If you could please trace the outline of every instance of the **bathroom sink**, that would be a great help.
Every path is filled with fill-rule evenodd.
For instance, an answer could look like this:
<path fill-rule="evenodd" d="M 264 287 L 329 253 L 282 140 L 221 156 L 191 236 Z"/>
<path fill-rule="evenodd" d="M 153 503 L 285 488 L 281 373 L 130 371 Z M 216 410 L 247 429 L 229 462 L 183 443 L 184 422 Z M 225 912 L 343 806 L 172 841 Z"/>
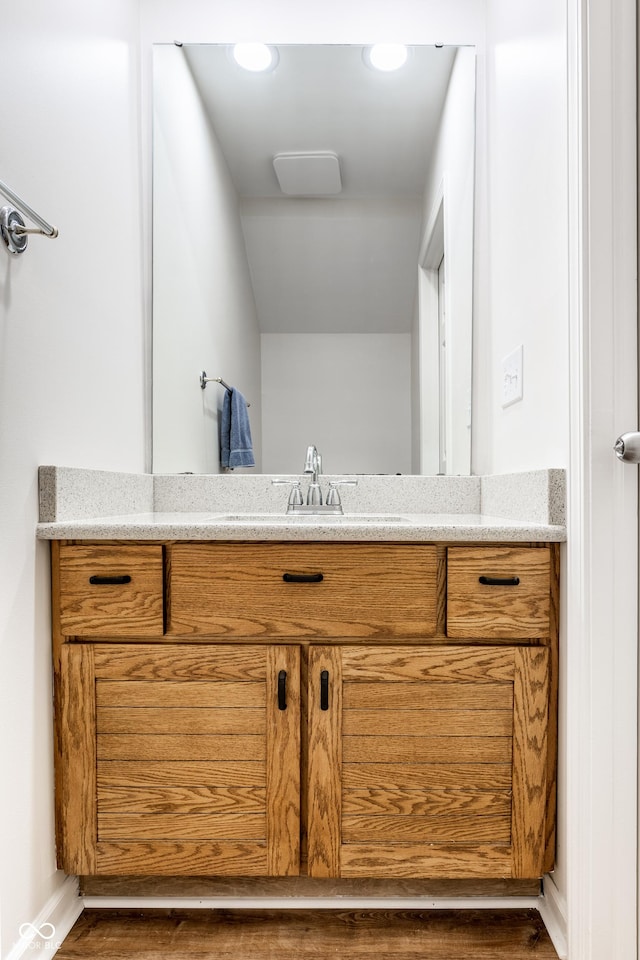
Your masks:
<path fill-rule="evenodd" d="M 209 518 L 213 522 L 254 523 L 287 523 L 327 524 L 336 523 L 340 524 L 351 523 L 410 523 L 409 519 L 404 516 L 381 514 L 277 514 L 265 513 L 259 514 L 239 513 L 237 514 L 223 514 Z"/>

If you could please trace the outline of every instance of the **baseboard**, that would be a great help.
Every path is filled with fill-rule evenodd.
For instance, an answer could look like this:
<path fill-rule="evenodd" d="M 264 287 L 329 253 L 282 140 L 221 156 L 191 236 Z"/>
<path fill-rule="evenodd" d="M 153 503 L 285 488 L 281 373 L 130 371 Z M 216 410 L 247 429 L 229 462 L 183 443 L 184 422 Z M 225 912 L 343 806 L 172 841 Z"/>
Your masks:
<path fill-rule="evenodd" d="M 31 958 L 36 956 L 52 958 L 83 910 L 83 902 L 79 895 L 77 876 L 68 876 L 57 891 L 53 894 L 36 917 L 21 924 L 19 931 L 19 938 L 10 951 L 5 960 L 23 960 L 27 957 Z"/>
<path fill-rule="evenodd" d="M 541 880 L 486 879 L 462 880 L 430 880 L 410 878 L 327 878 L 303 876 L 283 877 L 209 877 L 124 875 L 120 876 L 85 876 L 80 877 L 80 889 L 82 897 L 182 897 L 197 898 L 226 897 L 254 899 L 268 897 L 284 898 L 331 897 L 379 898 L 439 899 L 478 898 L 538 897 L 542 891 Z"/>
<path fill-rule="evenodd" d="M 242 897 L 188 897 L 84 896 L 83 901 L 85 908 L 98 909 L 202 909 L 267 910 L 284 909 L 289 910 L 304 909 L 315 910 L 324 909 L 403 910 L 472 910 L 539 909 L 540 897 L 474 897 L 446 898 L 413 897 L 321 897 L 262 897 L 258 898 Z"/>
<path fill-rule="evenodd" d="M 555 883 L 552 875 L 546 875 L 543 881 L 543 893 L 539 899 L 538 909 L 560 960 L 567 960 L 568 954 L 567 919 L 567 905 L 564 897 Z"/>

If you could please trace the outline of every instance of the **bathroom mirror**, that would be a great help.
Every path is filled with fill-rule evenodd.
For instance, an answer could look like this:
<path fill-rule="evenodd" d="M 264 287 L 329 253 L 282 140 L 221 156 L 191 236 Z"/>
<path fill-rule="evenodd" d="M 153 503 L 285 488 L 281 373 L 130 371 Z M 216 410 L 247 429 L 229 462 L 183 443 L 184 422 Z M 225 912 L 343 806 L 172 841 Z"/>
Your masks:
<path fill-rule="evenodd" d="M 153 472 L 220 473 L 219 426 L 224 390 L 215 377 L 240 390 L 248 402 L 256 465 L 250 472 L 300 474 L 307 445 L 314 443 L 323 456 L 325 473 L 470 473 L 472 293 L 475 147 L 475 52 L 471 47 L 409 47 L 405 64 L 395 71 L 373 68 L 369 49 L 352 45 L 288 45 L 271 49 L 275 62 L 264 73 L 242 68 L 227 45 L 165 44 L 154 47 L 153 220 Z M 201 370 L 212 380 L 201 389 Z"/>

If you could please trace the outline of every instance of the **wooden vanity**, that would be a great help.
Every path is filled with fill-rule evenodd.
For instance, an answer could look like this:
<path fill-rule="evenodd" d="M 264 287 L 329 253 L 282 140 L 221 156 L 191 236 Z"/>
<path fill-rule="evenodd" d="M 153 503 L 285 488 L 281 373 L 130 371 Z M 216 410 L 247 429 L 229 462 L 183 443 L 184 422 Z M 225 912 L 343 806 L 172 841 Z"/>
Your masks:
<path fill-rule="evenodd" d="M 89 876 L 242 877 L 536 879 L 554 866 L 559 544 L 221 541 L 112 542 L 67 540 L 52 542 L 58 862 L 67 873 Z"/>

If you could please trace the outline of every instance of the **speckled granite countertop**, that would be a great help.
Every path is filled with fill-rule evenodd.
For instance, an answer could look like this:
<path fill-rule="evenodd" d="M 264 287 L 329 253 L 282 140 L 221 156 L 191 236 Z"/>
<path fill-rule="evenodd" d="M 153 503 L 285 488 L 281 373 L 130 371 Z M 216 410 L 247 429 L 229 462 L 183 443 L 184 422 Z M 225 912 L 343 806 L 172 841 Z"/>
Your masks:
<path fill-rule="evenodd" d="M 201 513 L 150 513 L 38 524 L 38 536 L 43 539 L 220 540 L 245 540 L 401 541 L 564 541 L 566 529 L 560 525 L 540 524 L 476 515 L 454 514 L 413 514 L 385 516 L 357 515 L 330 518 L 267 516 L 263 518 L 239 519 L 240 515 Z"/>
<path fill-rule="evenodd" d="M 343 488 L 344 516 L 285 516 L 286 498 L 269 476 L 189 475 L 154 476 L 47 466 L 39 468 L 40 518 L 36 533 L 40 539 L 133 540 L 290 540 L 359 541 L 564 541 L 566 537 L 564 506 L 564 471 L 556 469 L 483 477 L 358 476 L 358 488 Z"/>

